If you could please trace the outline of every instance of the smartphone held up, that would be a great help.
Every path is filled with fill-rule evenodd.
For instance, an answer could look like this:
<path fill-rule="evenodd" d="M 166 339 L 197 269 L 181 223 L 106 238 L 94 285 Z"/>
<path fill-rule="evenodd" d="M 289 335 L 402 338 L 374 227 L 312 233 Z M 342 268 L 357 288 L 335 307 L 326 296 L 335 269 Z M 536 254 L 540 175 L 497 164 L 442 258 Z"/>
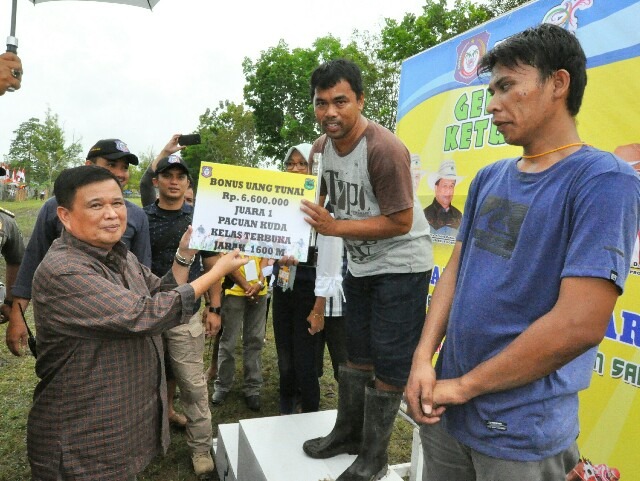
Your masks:
<path fill-rule="evenodd" d="M 179 145 L 184 146 L 196 145 L 201 144 L 201 138 L 200 134 L 188 134 L 184 135 L 180 135 L 178 139 L 178 141 Z"/>

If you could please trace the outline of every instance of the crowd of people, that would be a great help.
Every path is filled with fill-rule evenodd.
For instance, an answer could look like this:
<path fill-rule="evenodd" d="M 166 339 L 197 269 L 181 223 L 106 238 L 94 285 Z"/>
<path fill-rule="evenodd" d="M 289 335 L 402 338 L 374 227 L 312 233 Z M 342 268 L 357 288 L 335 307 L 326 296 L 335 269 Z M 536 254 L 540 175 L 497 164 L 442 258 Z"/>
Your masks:
<path fill-rule="evenodd" d="M 211 401 L 214 407 L 226 402 L 234 380 L 236 341 L 242 331 L 244 400 L 251 410 L 261 410 L 262 354 L 271 277 L 273 324 L 278 359 L 281 414 L 318 411 L 324 347 L 327 343 L 339 388 L 336 424 L 326 436 L 308 440 L 300 447 L 310 458 L 323 459 L 345 453 L 357 455 L 338 481 L 379 480 L 387 471 L 387 449 L 396 413 L 404 394 L 412 417 L 421 425 L 425 479 L 431 480 L 562 480 L 578 462 L 578 392 L 588 386 L 597 346 L 604 336 L 617 297 L 622 294 L 640 224 L 640 177 L 624 160 L 581 142 L 575 123 L 586 85 L 586 57 L 576 37 L 559 27 L 544 24 L 507 38 L 481 58 L 479 71 L 490 75 L 488 112 L 507 143 L 522 147 L 523 155 L 488 165 L 472 180 L 463 212 L 450 205 L 457 177 L 453 161 L 443 161 L 432 183 L 437 197 L 425 213 L 413 189 L 409 151 L 393 133 L 362 115 L 366 96 L 357 64 L 340 58 L 317 66 L 310 79 L 310 97 L 322 135 L 313 142 L 292 146 L 283 162 L 287 172 L 310 175 L 315 159 L 322 158 L 319 203 L 302 201 L 301 209 L 318 238 L 318 263 L 303 264 L 290 257 L 269 260 L 233 252 L 223 255 L 189 249 L 193 208 L 186 195 L 193 183 L 176 134 L 150 166 L 140 183 L 144 209 L 125 201 L 121 190 L 138 158 L 118 139 L 100 140 L 90 149 L 85 166 L 65 170 L 55 182 L 54 196 L 43 205 L 26 250 L 19 240 L 2 252 L 7 262 L 7 296 L 1 313 L 8 319 L 7 343 L 13 354 L 21 355 L 29 337 L 21 314 L 32 301 L 36 328 L 38 382 L 27 426 L 27 448 L 34 480 L 133 479 L 169 442 L 169 421 L 185 426 L 195 474 L 205 477 L 213 471 Z M 443 228 L 456 239 L 453 253 L 437 284 L 425 320 L 426 302 L 433 258 L 430 234 Z M 203 360 L 205 335 L 217 338 L 219 346 L 210 375 L 216 380 L 210 398 Z M 0 83 L 19 88 L 18 59 L 4 56 Z M 176 384 L 180 388 L 184 417 L 171 407 Z M 327 282 L 326 264 L 331 264 L 337 282 Z M 12 229 L 10 220 L 0 211 L 3 229 Z M 347 190 L 356 202 L 345 202 Z"/>

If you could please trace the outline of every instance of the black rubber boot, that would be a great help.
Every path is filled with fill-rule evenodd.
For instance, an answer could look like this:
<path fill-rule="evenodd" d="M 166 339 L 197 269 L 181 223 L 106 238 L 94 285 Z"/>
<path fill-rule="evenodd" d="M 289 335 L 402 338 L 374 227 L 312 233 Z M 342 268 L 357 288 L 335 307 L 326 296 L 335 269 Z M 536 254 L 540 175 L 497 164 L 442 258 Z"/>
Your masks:
<path fill-rule="evenodd" d="M 362 444 L 358 456 L 351 466 L 338 477 L 336 481 L 375 481 L 385 476 L 388 469 L 388 459 L 387 450 L 391 434 L 402 396 L 401 392 L 380 391 L 372 388 L 366 388 L 365 411 Z"/>
<path fill-rule="evenodd" d="M 360 448 L 364 415 L 365 393 L 365 388 L 373 380 L 373 373 L 369 371 L 362 371 L 341 365 L 339 375 L 339 389 L 338 410 L 335 424 L 333 429 L 327 436 L 312 439 L 304 442 L 303 449 L 308 456 L 318 459 L 324 459 L 344 453 L 357 454 Z"/>

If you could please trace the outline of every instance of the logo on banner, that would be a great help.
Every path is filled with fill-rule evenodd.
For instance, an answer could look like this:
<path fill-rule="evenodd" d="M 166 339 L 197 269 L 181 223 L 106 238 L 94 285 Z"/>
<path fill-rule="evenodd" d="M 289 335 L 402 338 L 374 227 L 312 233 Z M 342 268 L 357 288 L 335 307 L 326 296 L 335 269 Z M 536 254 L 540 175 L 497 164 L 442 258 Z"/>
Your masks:
<path fill-rule="evenodd" d="M 565 0 L 558 5 L 550 9 L 543 18 L 542 23 L 547 23 L 559 26 L 573 33 L 575 33 L 578 27 L 578 21 L 576 16 L 577 10 L 584 10 L 590 8 L 593 4 L 593 0 Z"/>
<path fill-rule="evenodd" d="M 483 55 L 487 52 L 487 48 L 490 35 L 486 30 L 470 38 L 464 40 L 457 48 L 457 62 L 454 77 L 457 81 L 468 85 L 477 77 L 476 70 L 479 62 Z"/>
<path fill-rule="evenodd" d="M 201 170 L 201 176 L 205 178 L 210 178 L 212 175 L 212 168 L 209 166 L 203 166 Z"/>

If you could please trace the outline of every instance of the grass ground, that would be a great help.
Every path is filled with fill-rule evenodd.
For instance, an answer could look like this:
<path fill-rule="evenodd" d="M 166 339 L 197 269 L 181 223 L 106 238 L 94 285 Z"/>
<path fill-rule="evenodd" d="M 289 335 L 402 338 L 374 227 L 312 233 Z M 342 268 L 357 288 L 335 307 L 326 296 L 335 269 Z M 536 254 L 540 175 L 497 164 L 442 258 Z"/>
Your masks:
<path fill-rule="evenodd" d="M 32 356 L 13 357 L 4 343 L 5 325 L 0 327 L 0 481 L 26 481 L 30 479 L 30 471 L 26 453 L 26 423 L 34 388 L 38 380 L 34 372 L 35 361 Z M 271 320 L 268 320 L 266 341 L 263 352 L 263 363 L 264 385 L 262 393 L 262 409 L 260 413 L 251 412 L 245 405 L 238 380 L 242 378 L 241 349 L 236 350 L 237 367 L 236 382 L 225 403 L 218 407 L 212 407 L 212 417 L 215 437 L 218 424 L 232 423 L 247 418 L 278 415 L 278 369 Z M 183 431 L 172 429 L 172 443 L 166 456 L 156 458 L 138 478 L 139 481 L 194 481 L 185 435 Z M 389 450 L 391 464 L 409 462 L 411 455 L 412 426 L 398 417 Z M 8 203 L 2 206 L 14 212 L 19 226 L 26 239 L 30 236 L 41 202 L 36 199 L 18 203 Z M 326 354 L 324 374 L 321 380 L 321 395 L 320 410 L 335 409 L 337 400 L 337 385 L 333 378 L 333 370 Z M 210 361 L 210 345 L 207 341 L 206 366 Z M 28 323 L 33 326 L 32 313 L 30 307 L 27 313 Z M 0 279 L 4 279 L 4 262 L 0 262 Z M 180 410 L 179 399 L 176 404 Z"/>

